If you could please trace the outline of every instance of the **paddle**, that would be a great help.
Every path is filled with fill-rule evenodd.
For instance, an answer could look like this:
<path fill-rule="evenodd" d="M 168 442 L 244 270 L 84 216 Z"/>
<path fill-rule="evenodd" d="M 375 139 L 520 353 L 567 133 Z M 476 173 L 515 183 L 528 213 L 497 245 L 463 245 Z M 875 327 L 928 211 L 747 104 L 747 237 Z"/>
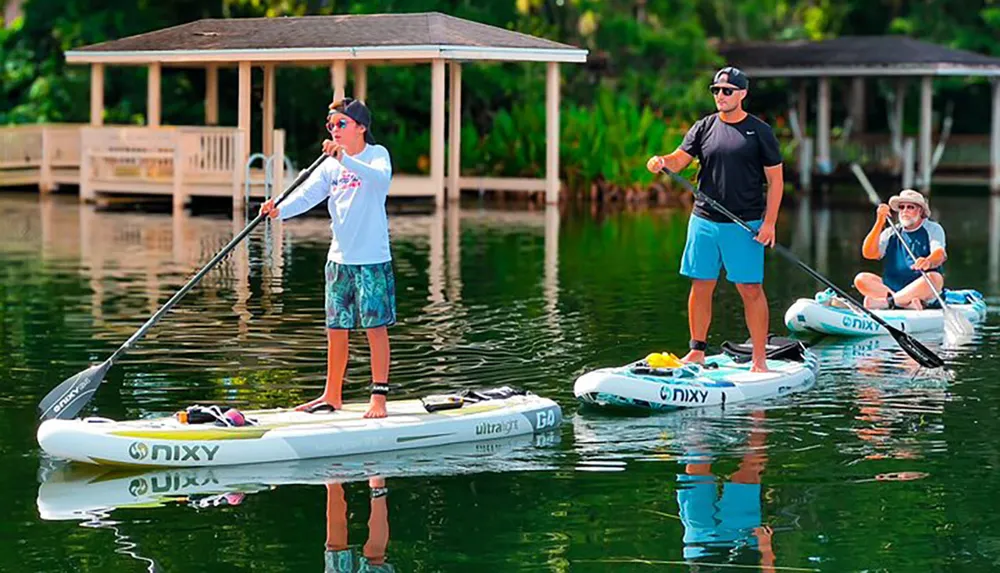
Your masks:
<path fill-rule="evenodd" d="M 40 420 L 57 419 L 71 419 L 88 403 L 103 381 L 106 374 L 116 360 L 128 350 L 182 298 L 196 284 L 249 234 L 267 215 L 259 214 L 159 309 L 154 315 L 105 361 L 78 373 L 65 380 L 46 395 L 39 403 Z M 284 190 L 275 200 L 276 205 L 282 201 L 296 188 L 303 183 L 328 156 L 323 153 Z"/>
<path fill-rule="evenodd" d="M 830 288 L 858 309 L 863 312 L 887 330 L 905 352 L 921 365 L 930 368 L 937 368 L 944 365 L 944 361 L 921 343 L 904 332 L 890 325 L 877 315 L 859 303 L 847 293 L 822 275 L 807 265 L 789 250 L 776 242 L 773 248 L 788 260 L 798 266 L 818 281 Z M 754 236 L 758 234 L 754 229 L 715 200 L 696 189 L 690 182 L 676 173 L 665 168 L 661 170 L 689 190 L 697 197 L 707 202 L 710 206 L 724 215 Z"/>
<path fill-rule="evenodd" d="M 919 270 L 920 274 L 924 279 L 942 308 L 944 319 L 945 334 L 954 340 L 969 337 L 974 333 L 974 328 L 971 322 L 959 311 L 947 305 L 944 299 L 925 271 Z M 876 191 L 858 163 L 852 163 L 851 168 L 872 203 L 877 206 L 882 203 Z M 904 240 L 901 233 L 890 218 L 889 226 L 893 231 L 897 239 L 903 246 L 910 257 L 916 262 L 916 257 L 908 245 Z"/>

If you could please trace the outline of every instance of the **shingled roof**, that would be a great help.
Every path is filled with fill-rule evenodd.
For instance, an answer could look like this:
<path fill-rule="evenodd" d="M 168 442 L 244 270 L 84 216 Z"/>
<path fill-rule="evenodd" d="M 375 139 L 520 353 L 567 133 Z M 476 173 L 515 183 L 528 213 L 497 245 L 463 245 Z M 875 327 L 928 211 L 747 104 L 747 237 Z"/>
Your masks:
<path fill-rule="evenodd" d="M 833 76 L 880 75 L 884 76 L 941 75 L 1000 76 L 1000 59 L 982 54 L 950 48 L 904 36 L 847 36 L 823 41 L 759 42 L 728 44 L 720 47 L 720 52 L 729 64 L 742 68 L 749 76 L 760 77 Z"/>
<path fill-rule="evenodd" d="M 586 61 L 587 51 L 573 46 L 439 13 L 346 15 L 233 19 L 206 19 L 142 34 L 83 47 L 66 53 L 69 63 L 126 62 L 136 63 L 251 60 L 256 61 L 307 61 L 342 59 L 483 59 L 577 62 Z"/>

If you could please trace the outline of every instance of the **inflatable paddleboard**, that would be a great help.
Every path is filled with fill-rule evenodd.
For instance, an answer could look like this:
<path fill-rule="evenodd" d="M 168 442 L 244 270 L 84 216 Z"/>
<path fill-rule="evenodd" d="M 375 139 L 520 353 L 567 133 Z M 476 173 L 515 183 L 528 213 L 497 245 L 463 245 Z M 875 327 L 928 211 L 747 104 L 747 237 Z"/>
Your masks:
<path fill-rule="evenodd" d="M 582 375 L 574 383 L 574 394 L 581 403 L 602 407 L 653 410 L 670 410 L 718 406 L 753 400 L 758 400 L 805 390 L 814 383 L 818 370 L 818 360 L 801 342 L 773 337 L 768 342 L 768 373 L 751 373 L 747 345 L 723 344 L 724 353 L 706 357 L 705 365 L 675 363 L 659 367 L 650 357 L 624 366 L 599 369 Z"/>
<path fill-rule="evenodd" d="M 40 425 L 37 434 L 38 442 L 46 453 L 53 457 L 91 464 L 136 467 L 194 467 L 260 463 L 394 451 L 525 435 L 552 429 L 562 422 L 561 408 L 553 400 L 506 388 L 501 389 L 388 402 L 388 418 L 364 419 L 367 403 L 345 403 L 343 409 L 334 412 L 308 413 L 285 409 L 246 411 L 241 413 L 251 423 L 241 426 L 230 426 L 217 423 L 184 423 L 176 416 L 127 421 L 93 417 L 70 420 L 47 420 Z"/>
<path fill-rule="evenodd" d="M 841 336 L 867 336 L 888 335 L 886 329 L 867 315 L 854 309 L 830 303 L 837 299 L 822 291 L 812 299 L 800 298 L 787 309 L 784 318 L 785 326 L 792 332 L 801 333 L 810 332 Z M 944 315 L 941 309 L 914 310 L 910 309 L 873 310 L 873 312 L 891 326 L 909 334 L 944 330 Z M 949 307 L 961 313 L 973 323 L 981 322 L 987 315 L 987 306 L 980 293 L 973 290 L 945 291 L 945 300 Z"/>

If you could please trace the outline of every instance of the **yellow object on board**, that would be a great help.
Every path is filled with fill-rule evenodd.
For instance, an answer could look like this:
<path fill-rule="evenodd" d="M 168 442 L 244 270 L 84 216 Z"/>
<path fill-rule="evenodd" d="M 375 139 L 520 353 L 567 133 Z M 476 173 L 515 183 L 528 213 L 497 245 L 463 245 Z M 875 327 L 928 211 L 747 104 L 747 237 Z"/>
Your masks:
<path fill-rule="evenodd" d="M 651 353 L 645 359 L 648 365 L 653 368 L 679 368 L 684 366 L 684 363 L 676 356 L 671 353 Z"/>

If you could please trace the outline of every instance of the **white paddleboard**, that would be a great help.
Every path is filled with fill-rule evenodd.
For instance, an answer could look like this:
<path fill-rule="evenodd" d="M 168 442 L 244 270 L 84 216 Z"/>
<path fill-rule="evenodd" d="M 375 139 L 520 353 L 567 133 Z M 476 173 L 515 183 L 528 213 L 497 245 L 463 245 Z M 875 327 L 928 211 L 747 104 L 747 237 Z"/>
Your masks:
<path fill-rule="evenodd" d="M 805 349 L 800 360 L 766 360 L 769 372 L 763 373 L 750 372 L 750 362 L 738 362 L 726 354 L 708 356 L 704 367 L 692 364 L 679 368 L 646 368 L 641 361 L 624 366 L 597 369 L 578 378 L 574 385 L 574 394 L 582 403 L 602 407 L 650 410 L 670 410 L 718 406 L 753 400 L 758 400 L 805 390 L 813 385 L 818 371 L 818 360 L 814 354 Z"/>
<path fill-rule="evenodd" d="M 257 424 L 237 427 L 220 426 L 213 424 L 182 424 L 175 416 L 127 421 L 115 421 L 104 418 L 89 418 L 69 420 L 47 420 L 40 425 L 37 434 L 38 442 L 46 453 L 53 457 L 91 464 L 134 467 L 192 467 L 260 463 L 394 451 L 525 435 L 551 429 L 562 422 L 561 408 L 552 400 L 529 393 L 463 405 L 459 408 L 428 413 L 420 400 L 388 401 L 388 418 L 364 419 L 367 403 L 347 403 L 337 412 L 307 413 L 284 409 L 243 412 Z"/>
<path fill-rule="evenodd" d="M 800 298 L 787 309 L 784 318 L 785 326 L 792 332 L 803 333 L 810 332 L 842 336 L 870 336 L 889 335 L 888 331 L 869 316 L 852 308 L 845 308 L 822 303 L 816 299 Z M 874 310 L 873 313 L 893 327 L 909 334 L 940 331 L 944 330 L 944 315 L 941 309 L 908 310 L 894 309 L 892 310 Z M 987 315 L 987 306 L 984 300 L 972 297 L 970 301 L 964 304 L 948 304 L 949 307 L 961 313 L 972 323 L 981 322 Z"/>

